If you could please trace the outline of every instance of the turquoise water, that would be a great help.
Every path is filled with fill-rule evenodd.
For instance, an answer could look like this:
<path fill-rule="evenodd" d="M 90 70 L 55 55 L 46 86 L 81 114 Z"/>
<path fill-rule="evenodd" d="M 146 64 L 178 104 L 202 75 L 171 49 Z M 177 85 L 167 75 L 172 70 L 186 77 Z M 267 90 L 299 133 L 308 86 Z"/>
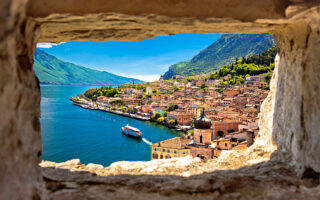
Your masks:
<path fill-rule="evenodd" d="M 116 161 L 120 161 L 124 160 L 129 161 L 147 161 L 151 159 L 150 150 L 151 152 L 149 141 L 153 143 L 178 136 L 175 131 L 151 122 L 145 122 L 112 114 L 106 112 L 94 110 L 87 110 L 73 105 L 69 98 L 78 94 L 82 93 L 87 89 L 99 86 L 41 86 L 41 122 L 43 150 L 42 159 L 57 162 L 61 162 L 76 158 L 80 158 L 81 162 L 86 164 L 91 163 L 101 164 L 106 166 Z M 133 139 L 123 135 L 121 132 L 121 127 L 127 124 L 129 124 L 141 130 L 143 134 L 143 140 Z"/>

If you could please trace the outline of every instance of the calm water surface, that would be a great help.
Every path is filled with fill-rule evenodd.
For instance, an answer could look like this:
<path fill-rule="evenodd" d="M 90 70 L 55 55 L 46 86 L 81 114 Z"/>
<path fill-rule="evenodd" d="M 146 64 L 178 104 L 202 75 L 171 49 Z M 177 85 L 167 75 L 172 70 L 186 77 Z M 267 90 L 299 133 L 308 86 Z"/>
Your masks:
<path fill-rule="evenodd" d="M 106 166 L 116 161 L 137 161 L 135 160 L 145 161 L 150 160 L 150 148 L 148 141 L 153 143 L 178 136 L 175 131 L 150 122 L 145 122 L 112 114 L 106 112 L 94 110 L 87 110 L 73 105 L 69 98 L 81 93 L 90 88 L 99 86 L 41 86 L 41 123 L 43 151 L 42 159 L 57 162 L 61 162 L 76 158 L 80 158 L 81 162 L 86 164 L 91 163 L 101 164 Z M 121 127 L 127 124 L 129 124 L 140 129 L 145 140 L 136 140 L 123 135 L 121 132 Z"/>

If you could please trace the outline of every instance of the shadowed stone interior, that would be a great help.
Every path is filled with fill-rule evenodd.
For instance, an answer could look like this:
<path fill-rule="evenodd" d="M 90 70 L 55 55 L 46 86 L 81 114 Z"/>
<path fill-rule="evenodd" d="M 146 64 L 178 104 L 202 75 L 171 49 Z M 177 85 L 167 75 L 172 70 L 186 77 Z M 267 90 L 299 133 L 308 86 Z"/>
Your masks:
<path fill-rule="evenodd" d="M 226 0 L 222 1 L 218 0 L 130 0 L 66 0 L 62 1 L 44 0 L 1 0 L 0 5 L 0 135 L 0 199 L 101 199 L 122 198 L 139 199 L 143 198 L 162 199 L 174 198 L 179 199 L 195 198 L 200 199 L 213 198 L 230 199 L 247 198 L 264 199 L 268 198 L 275 199 L 320 199 L 319 177 L 320 169 L 320 86 L 320 6 L 318 0 Z M 275 36 L 278 47 L 277 62 L 271 85 L 271 90 L 261 109 L 260 118 L 260 135 L 254 145 L 244 152 L 232 152 L 214 163 L 209 163 L 213 170 L 218 166 L 225 169 L 234 169 L 243 165 L 255 163 L 250 161 L 269 159 L 272 152 L 270 161 L 234 170 L 215 171 L 203 173 L 200 167 L 197 174 L 189 177 L 168 176 L 130 175 L 109 176 L 112 174 L 100 174 L 100 170 L 93 172 L 71 172 L 71 166 L 64 169 L 45 167 L 41 169 L 37 164 L 41 161 L 40 110 L 40 93 L 39 84 L 32 69 L 34 50 L 37 42 L 61 42 L 73 40 L 82 41 L 141 40 L 161 35 L 168 35 L 186 33 L 262 33 L 269 32 Z M 124 170 L 114 174 L 129 173 Z"/>

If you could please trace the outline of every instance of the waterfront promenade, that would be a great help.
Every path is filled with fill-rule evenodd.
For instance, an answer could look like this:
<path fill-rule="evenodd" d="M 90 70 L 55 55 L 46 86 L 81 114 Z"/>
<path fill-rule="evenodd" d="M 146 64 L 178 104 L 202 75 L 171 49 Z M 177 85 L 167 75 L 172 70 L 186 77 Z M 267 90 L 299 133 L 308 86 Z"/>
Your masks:
<path fill-rule="evenodd" d="M 95 110 L 99 110 L 115 114 L 131 118 L 143 121 L 150 121 L 151 118 L 150 117 L 146 117 L 140 116 L 136 114 L 128 113 L 123 113 L 125 112 L 110 109 L 103 104 L 98 102 L 92 102 L 87 100 L 83 98 L 77 97 L 77 100 L 73 99 L 75 98 L 70 98 L 70 99 L 73 103 L 73 104 L 81 107 L 87 109 Z"/>

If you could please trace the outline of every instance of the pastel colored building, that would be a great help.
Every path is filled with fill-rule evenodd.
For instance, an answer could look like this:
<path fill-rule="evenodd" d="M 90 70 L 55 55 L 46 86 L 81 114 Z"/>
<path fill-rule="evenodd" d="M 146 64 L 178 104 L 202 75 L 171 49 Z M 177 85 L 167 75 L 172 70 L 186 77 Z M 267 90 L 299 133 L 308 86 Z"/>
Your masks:
<path fill-rule="evenodd" d="M 169 112 L 167 115 L 168 120 L 175 119 L 179 125 L 191 125 L 193 117 L 193 114 L 189 112 L 181 111 L 171 111 L 173 112 Z"/>
<path fill-rule="evenodd" d="M 222 137 L 228 133 L 232 132 L 236 132 L 240 129 L 239 128 L 240 121 L 230 120 L 223 120 L 221 121 L 215 121 L 213 122 L 214 136 L 217 137 Z"/>
<path fill-rule="evenodd" d="M 190 149 L 187 148 L 187 144 L 188 144 L 193 140 L 189 139 L 177 137 L 170 139 L 152 144 L 151 147 L 151 158 L 152 160 L 157 159 L 169 159 L 175 157 L 183 157 L 189 155 L 190 155 Z"/>

